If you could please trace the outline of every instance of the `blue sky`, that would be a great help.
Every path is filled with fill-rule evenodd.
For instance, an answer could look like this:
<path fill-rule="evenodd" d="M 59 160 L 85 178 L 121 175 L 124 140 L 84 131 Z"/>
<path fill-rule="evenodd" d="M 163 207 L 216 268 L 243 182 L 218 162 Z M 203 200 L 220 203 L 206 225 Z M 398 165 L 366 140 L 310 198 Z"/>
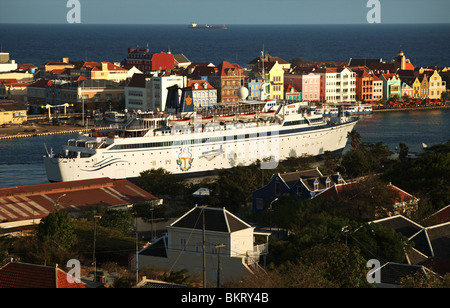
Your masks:
<path fill-rule="evenodd" d="M 367 23 L 366 16 L 370 9 L 367 5 L 368 0 L 119 0 L 79 0 L 81 7 L 81 23 L 95 24 L 187 24 L 194 21 L 200 24 L 347 24 Z M 450 22 L 449 14 L 450 10 L 450 0 L 379 0 L 381 5 L 381 23 L 446 23 Z M 66 16 L 70 8 L 66 8 L 67 0 L 0 0 L 0 23 L 66 23 Z"/>

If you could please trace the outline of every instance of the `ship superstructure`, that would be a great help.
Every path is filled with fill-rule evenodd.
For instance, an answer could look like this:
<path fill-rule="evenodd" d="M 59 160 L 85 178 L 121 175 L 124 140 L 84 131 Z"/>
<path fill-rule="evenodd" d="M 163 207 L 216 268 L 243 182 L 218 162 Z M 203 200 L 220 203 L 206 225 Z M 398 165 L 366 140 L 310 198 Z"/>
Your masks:
<path fill-rule="evenodd" d="M 271 169 L 276 167 L 279 161 L 289 157 L 322 155 L 327 151 L 341 151 L 347 143 L 347 135 L 357 123 L 357 118 L 346 117 L 343 111 L 336 117 L 326 117 L 322 114 L 314 112 L 307 102 L 253 102 L 245 101 L 231 107 L 216 108 L 214 113 L 185 112 L 173 114 L 163 113 L 151 114 L 145 113 L 135 114 L 129 118 L 124 126 L 103 135 L 93 131 L 89 134 L 81 134 L 67 143 L 59 154 L 48 153 L 43 157 L 49 181 L 66 181 L 105 177 L 113 179 L 136 178 L 145 170 L 162 168 L 174 174 L 190 174 L 206 172 L 224 168 L 230 168 L 240 165 L 249 165 L 260 159 L 262 169 Z"/>

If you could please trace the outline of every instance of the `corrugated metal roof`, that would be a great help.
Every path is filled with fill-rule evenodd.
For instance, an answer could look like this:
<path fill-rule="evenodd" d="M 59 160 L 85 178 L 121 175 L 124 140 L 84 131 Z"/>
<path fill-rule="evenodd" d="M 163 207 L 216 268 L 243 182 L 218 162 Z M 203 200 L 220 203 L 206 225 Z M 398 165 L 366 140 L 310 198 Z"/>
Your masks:
<path fill-rule="evenodd" d="M 88 206 L 94 206 L 100 204 L 107 206 L 114 206 L 127 205 L 145 201 L 155 201 L 159 199 L 127 180 L 112 180 L 108 178 L 101 178 L 97 179 L 54 183 L 33 185 L 0 189 L 0 222 L 7 222 L 31 219 L 44 217 L 56 209 L 69 211 L 78 210 Z"/>

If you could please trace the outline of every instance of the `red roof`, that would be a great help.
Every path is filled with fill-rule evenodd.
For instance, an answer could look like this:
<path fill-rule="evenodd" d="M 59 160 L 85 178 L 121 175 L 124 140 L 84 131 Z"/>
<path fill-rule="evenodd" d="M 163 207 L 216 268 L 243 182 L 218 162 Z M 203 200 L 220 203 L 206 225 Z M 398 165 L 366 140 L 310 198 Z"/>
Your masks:
<path fill-rule="evenodd" d="M 192 90 L 195 90 L 194 85 L 194 84 L 198 84 L 198 89 L 196 90 L 205 90 L 203 86 L 205 83 L 207 86 L 207 90 L 212 90 L 214 89 L 207 81 L 203 80 L 190 80 L 192 81 L 188 81 L 187 87 L 192 87 Z"/>
<path fill-rule="evenodd" d="M 87 288 L 87 286 L 82 282 L 73 278 L 74 283 L 69 283 L 68 278 L 68 274 L 58 268 L 24 263 L 11 262 L 0 268 L 0 288 Z"/>
<path fill-rule="evenodd" d="M 98 179 L 73 181 L 33 185 L 0 189 L 0 221 L 7 222 L 26 220 L 45 217 L 51 212 L 55 211 L 56 204 L 59 210 L 73 211 L 85 207 L 94 206 L 101 204 L 108 206 L 117 206 L 130 204 L 147 201 L 155 201 L 159 199 L 127 180 L 112 180 L 108 178 L 100 178 Z"/>

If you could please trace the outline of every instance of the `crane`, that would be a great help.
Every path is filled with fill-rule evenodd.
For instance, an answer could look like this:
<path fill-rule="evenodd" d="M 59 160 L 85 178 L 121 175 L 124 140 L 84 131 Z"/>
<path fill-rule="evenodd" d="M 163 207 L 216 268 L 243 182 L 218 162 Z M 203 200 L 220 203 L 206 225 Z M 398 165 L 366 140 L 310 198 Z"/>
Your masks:
<path fill-rule="evenodd" d="M 48 104 L 44 106 L 41 106 L 41 108 L 45 108 L 48 109 L 48 115 L 50 121 L 51 119 L 51 108 L 55 108 L 64 107 L 64 113 L 65 115 L 67 111 L 67 107 L 72 106 L 74 105 L 72 104 L 64 103 L 66 104 L 56 105 L 52 105 Z"/>

